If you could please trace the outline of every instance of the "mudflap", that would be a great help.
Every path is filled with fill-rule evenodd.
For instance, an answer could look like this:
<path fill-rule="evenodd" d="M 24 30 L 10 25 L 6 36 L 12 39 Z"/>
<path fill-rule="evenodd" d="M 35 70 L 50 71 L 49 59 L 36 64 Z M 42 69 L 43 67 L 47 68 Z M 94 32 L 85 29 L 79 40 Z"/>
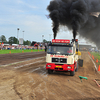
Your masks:
<path fill-rule="evenodd" d="M 83 67 L 83 60 L 81 59 L 79 59 L 79 66 L 82 67 Z"/>
<path fill-rule="evenodd" d="M 75 71 L 76 73 L 78 70 L 79 62 L 77 60 L 77 63 Z"/>

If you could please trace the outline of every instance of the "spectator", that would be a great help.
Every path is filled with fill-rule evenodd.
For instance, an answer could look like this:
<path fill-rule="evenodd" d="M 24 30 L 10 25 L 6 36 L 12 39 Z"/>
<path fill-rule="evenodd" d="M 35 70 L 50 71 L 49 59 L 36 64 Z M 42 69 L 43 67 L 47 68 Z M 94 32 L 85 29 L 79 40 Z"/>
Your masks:
<path fill-rule="evenodd" d="M 45 53 L 47 50 L 47 46 L 45 46 Z"/>

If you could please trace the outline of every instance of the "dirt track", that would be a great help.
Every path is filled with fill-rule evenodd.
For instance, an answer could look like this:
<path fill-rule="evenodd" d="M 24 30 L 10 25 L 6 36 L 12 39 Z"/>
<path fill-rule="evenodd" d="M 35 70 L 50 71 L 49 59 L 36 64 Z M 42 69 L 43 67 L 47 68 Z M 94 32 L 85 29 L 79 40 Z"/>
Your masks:
<path fill-rule="evenodd" d="M 8 54 L 0 54 L 0 65 L 3 65 L 15 62 L 26 60 L 33 59 L 37 57 L 40 57 L 45 56 L 45 52 L 30 52 L 28 53 L 22 53 Z"/>
<path fill-rule="evenodd" d="M 0 100 L 100 100 L 100 88 L 98 88 L 96 84 L 93 81 L 93 79 L 100 79 L 100 74 L 99 74 L 95 72 L 95 68 L 92 62 L 89 57 L 87 52 L 82 52 L 82 57 L 84 60 L 84 66 L 79 68 L 78 72 L 75 73 L 75 76 L 71 77 L 70 75 L 69 77 L 69 73 L 63 73 L 55 72 L 54 74 L 50 75 L 48 75 L 46 70 L 45 67 L 45 57 L 40 58 L 36 59 L 27 60 L 27 61 L 15 64 L 9 65 L 5 66 L 7 67 L 2 66 L 0 69 Z M 88 80 L 83 79 L 82 82 L 80 80 L 78 76 L 83 76 L 88 78 Z"/>

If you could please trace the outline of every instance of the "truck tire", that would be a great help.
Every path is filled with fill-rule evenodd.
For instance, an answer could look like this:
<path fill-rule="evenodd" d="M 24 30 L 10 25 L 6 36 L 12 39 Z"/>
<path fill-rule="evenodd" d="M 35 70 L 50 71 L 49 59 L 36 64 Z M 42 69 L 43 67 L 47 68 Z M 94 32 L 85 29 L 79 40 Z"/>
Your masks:
<path fill-rule="evenodd" d="M 78 60 L 77 63 L 75 71 L 76 73 L 78 70 Z"/>
<path fill-rule="evenodd" d="M 53 72 L 54 71 L 49 69 L 48 72 L 48 74 L 52 74 Z"/>
<path fill-rule="evenodd" d="M 83 60 L 81 59 L 79 59 L 79 66 L 82 67 L 83 67 Z"/>
<path fill-rule="evenodd" d="M 70 72 L 70 76 L 74 76 L 75 74 L 75 70 Z"/>

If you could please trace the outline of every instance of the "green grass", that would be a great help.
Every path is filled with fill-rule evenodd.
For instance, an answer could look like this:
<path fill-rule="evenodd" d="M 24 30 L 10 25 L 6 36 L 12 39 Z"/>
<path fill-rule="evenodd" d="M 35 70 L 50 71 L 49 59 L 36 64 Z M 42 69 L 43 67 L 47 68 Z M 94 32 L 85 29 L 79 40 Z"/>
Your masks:
<path fill-rule="evenodd" d="M 91 55 L 93 55 L 96 61 L 96 59 L 98 59 L 98 63 L 100 66 L 100 53 L 92 52 L 91 51 Z"/>
<path fill-rule="evenodd" d="M 9 54 L 10 52 L 13 53 L 19 53 L 32 52 L 40 52 L 45 50 L 21 50 L 17 49 L 19 50 L 0 50 L 0 54 Z"/>

